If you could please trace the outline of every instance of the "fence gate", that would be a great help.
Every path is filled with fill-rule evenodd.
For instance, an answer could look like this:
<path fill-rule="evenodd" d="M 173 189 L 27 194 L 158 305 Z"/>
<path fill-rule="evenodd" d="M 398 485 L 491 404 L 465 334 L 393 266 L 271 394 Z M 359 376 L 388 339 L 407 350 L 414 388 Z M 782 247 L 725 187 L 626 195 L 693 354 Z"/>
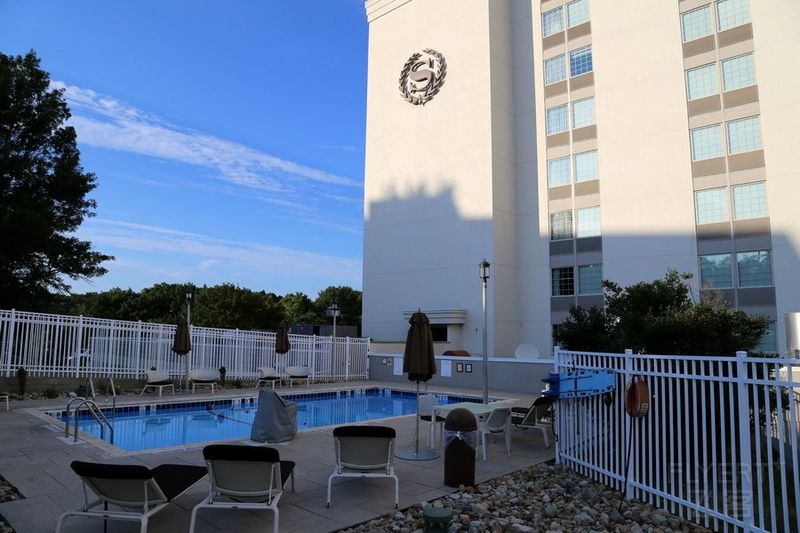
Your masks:
<path fill-rule="evenodd" d="M 732 531 L 800 532 L 798 513 L 800 507 L 798 405 L 800 389 L 800 359 L 748 357 L 744 352 L 720 357 L 596 353 L 555 350 L 556 372 L 574 369 L 611 369 L 617 373 L 617 387 L 610 395 L 556 402 L 557 461 L 638 499 L 715 530 Z M 634 375 L 646 379 L 651 395 L 650 413 L 646 418 L 632 419 L 624 413 L 624 389 Z M 632 443 L 629 483 L 624 485 L 628 438 Z"/>

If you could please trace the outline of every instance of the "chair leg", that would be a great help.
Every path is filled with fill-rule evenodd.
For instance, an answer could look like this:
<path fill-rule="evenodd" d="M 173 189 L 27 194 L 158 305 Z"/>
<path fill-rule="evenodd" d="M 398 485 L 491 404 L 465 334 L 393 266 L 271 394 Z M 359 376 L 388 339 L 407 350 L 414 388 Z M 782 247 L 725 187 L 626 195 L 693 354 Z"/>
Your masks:
<path fill-rule="evenodd" d="M 273 510 L 274 514 L 273 527 L 273 533 L 279 533 L 279 511 L 276 505 Z"/>
<path fill-rule="evenodd" d="M 510 458 L 511 454 L 511 439 L 510 424 L 506 426 L 505 433 L 505 437 L 507 450 L 507 454 Z"/>
<path fill-rule="evenodd" d="M 396 510 L 399 506 L 399 481 L 397 477 L 398 476 L 393 476 L 394 480 L 395 490 L 395 508 Z"/>
<path fill-rule="evenodd" d="M 148 528 L 148 517 L 145 516 L 141 518 L 140 533 L 146 533 Z"/>
<path fill-rule="evenodd" d="M 329 509 L 331 505 L 331 493 L 332 479 L 334 478 L 334 474 L 330 474 L 328 481 L 327 492 L 327 499 L 326 504 Z"/>
<path fill-rule="evenodd" d="M 487 461 L 486 441 L 486 433 L 481 433 L 482 450 L 483 454 L 483 461 Z"/>
<path fill-rule="evenodd" d="M 69 512 L 65 512 L 60 515 L 55 532 L 56 533 L 60 533 L 61 529 L 62 529 L 63 523 L 67 517 L 68 517 L 72 514 Z"/>
<path fill-rule="evenodd" d="M 200 506 L 198 503 L 193 509 L 191 513 L 190 524 L 189 529 L 189 533 L 194 533 L 194 531 L 196 524 L 197 514 Z"/>
<path fill-rule="evenodd" d="M 158 389 L 159 397 L 162 397 L 163 390 L 163 386 L 160 386 L 159 384 Z"/>

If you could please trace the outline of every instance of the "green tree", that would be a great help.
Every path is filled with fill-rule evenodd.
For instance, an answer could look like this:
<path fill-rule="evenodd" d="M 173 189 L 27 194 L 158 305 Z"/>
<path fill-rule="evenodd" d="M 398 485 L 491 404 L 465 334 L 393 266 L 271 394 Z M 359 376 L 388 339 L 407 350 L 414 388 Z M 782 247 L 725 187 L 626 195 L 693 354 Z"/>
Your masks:
<path fill-rule="evenodd" d="M 627 348 L 646 353 L 696 355 L 731 355 L 739 350 L 749 351 L 757 346 L 767 327 L 767 319 L 732 309 L 730 304 L 711 298 L 697 304 L 692 300 L 688 283 L 692 276 L 671 270 L 663 279 L 635 284 L 624 288 L 613 282 L 604 281 L 605 309 L 573 307 L 567 319 L 555 329 L 555 339 L 567 349 L 619 352 Z"/>
<path fill-rule="evenodd" d="M 85 196 L 95 188 L 95 175 L 82 169 L 74 128 L 64 125 L 70 114 L 61 90 L 51 89 L 49 75 L 40 68 L 40 61 L 33 51 L 23 56 L 9 56 L 0 53 L 0 236 L 0 307 L 35 308 L 48 300 L 50 290 L 66 293 L 70 287 L 64 278 L 83 279 L 102 275 L 107 271 L 101 264 L 114 258 L 92 250 L 91 242 L 79 240 L 74 233 L 85 218 L 94 215 L 95 202 Z"/>
<path fill-rule="evenodd" d="M 324 320 L 323 317 L 318 316 L 312 300 L 305 294 L 301 292 L 285 294 L 281 299 L 281 305 L 283 309 L 284 317 L 288 324 L 315 324 Z"/>
<path fill-rule="evenodd" d="M 275 294 L 262 291 L 256 292 L 227 283 L 211 287 L 204 287 L 196 291 L 193 301 L 192 314 L 192 323 L 198 326 L 253 330 L 273 329 L 277 328 L 284 316 L 280 300 Z"/>
<path fill-rule="evenodd" d="M 330 286 L 320 292 L 314 303 L 314 306 L 318 314 L 328 320 L 326 313 L 327 308 L 336 303 L 341 310 L 340 315 L 337 319 L 337 323 L 343 325 L 360 325 L 362 302 L 362 293 L 347 286 Z"/>

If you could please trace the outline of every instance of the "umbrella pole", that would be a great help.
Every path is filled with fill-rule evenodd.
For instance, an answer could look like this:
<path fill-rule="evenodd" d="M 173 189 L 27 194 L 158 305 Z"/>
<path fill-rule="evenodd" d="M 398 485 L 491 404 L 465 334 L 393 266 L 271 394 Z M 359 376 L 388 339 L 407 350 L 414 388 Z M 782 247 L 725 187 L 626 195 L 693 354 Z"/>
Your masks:
<path fill-rule="evenodd" d="M 418 457 L 419 453 L 419 424 L 420 420 L 419 397 L 419 392 L 420 386 L 418 380 L 416 383 L 416 415 L 415 438 L 415 453 Z"/>
<path fill-rule="evenodd" d="M 426 447 L 421 450 L 419 444 L 419 428 L 420 424 L 419 403 L 420 381 L 416 381 L 416 404 L 414 442 L 413 446 L 403 450 L 399 450 L 395 453 L 395 457 L 402 459 L 413 461 L 421 461 L 437 459 L 440 455 L 439 453 Z"/>

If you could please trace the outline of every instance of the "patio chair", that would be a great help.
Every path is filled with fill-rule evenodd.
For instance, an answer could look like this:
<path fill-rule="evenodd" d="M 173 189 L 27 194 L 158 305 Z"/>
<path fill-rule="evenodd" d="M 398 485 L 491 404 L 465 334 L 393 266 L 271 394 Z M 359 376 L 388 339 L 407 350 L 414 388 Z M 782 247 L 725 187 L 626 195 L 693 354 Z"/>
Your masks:
<path fill-rule="evenodd" d="M 287 480 L 291 478 L 294 493 L 294 462 L 280 460 L 279 452 L 275 448 L 268 447 L 233 445 L 210 445 L 203 448 L 203 454 L 209 472 L 210 490 L 209 495 L 194 507 L 191 514 L 189 533 L 193 533 L 196 525 L 197 514 L 200 509 L 225 509 L 270 510 L 274 512 L 273 531 L 277 533 L 279 526 L 279 515 L 278 504 Z"/>
<path fill-rule="evenodd" d="M 394 446 L 396 435 L 394 428 L 383 426 L 369 426 L 349 425 L 335 428 L 333 433 L 335 445 L 336 466 L 328 480 L 327 499 L 326 506 L 331 507 L 331 491 L 333 479 L 338 477 L 379 478 L 394 480 L 395 493 L 394 502 L 397 509 L 399 502 L 399 482 L 394 470 Z"/>
<path fill-rule="evenodd" d="M 259 377 L 258 381 L 256 385 L 256 390 L 269 384 L 274 391 L 276 383 L 280 384 L 281 378 L 278 372 L 274 368 L 270 367 L 260 367 L 256 369 L 259 371 Z"/>
<path fill-rule="evenodd" d="M 428 448 L 434 448 L 435 431 L 437 424 L 439 427 L 440 438 L 443 438 L 443 425 L 445 421 L 445 418 L 437 414 L 434 421 L 433 416 L 434 407 L 438 405 L 438 397 L 434 394 L 424 394 L 419 396 L 420 415 L 420 419 L 429 423 L 428 426 Z"/>
<path fill-rule="evenodd" d="M 311 378 L 311 369 L 306 366 L 289 366 L 286 368 L 287 376 L 287 380 L 291 387 L 295 381 L 306 381 L 306 387 L 310 386 Z"/>
<path fill-rule="evenodd" d="M 7 395 L 0 395 L 0 399 L 4 399 L 5 401 L 6 410 L 7 412 L 10 410 L 9 403 L 9 396 Z"/>
<path fill-rule="evenodd" d="M 510 435 L 511 417 L 511 410 L 508 408 L 496 408 L 491 413 L 487 419 L 479 425 L 478 430 L 479 431 L 483 454 L 483 460 L 487 461 L 486 442 L 487 434 L 505 433 L 506 446 L 508 455 L 511 455 Z"/>
<path fill-rule="evenodd" d="M 213 395 L 215 392 L 215 386 L 219 378 L 219 372 L 216 370 L 203 370 L 197 369 L 190 372 L 189 376 L 192 386 L 192 394 L 194 394 L 197 386 L 209 386 Z"/>
<path fill-rule="evenodd" d="M 516 407 L 512 408 L 512 422 L 516 427 L 526 429 L 536 429 L 541 430 L 546 448 L 550 447 L 547 431 L 547 427 L 552 427 L 552 406 L 554 402 L 553 398 L 543 396 L 536 399 L 529 408 L 524 408 Z"/>
<path fill-rule="evenodd" d="M 73 516 L 81 516 L 98 519 L 140 522 L 140 533 L 147 532 L 149 519 L 186 491 L 208 473 L 205 467 L 186 465 L 166 464 L 150 469 L 141 465 L 125 465 L 107 464 L 73 461 L 70 466 L 81 479 L 83 487 L 84 503 L 80 509 L 63 513 L 58 520 L 56 533 L 60 532 L 66 518 Z M 96 500 L 90 501 L 88 488 L 97 496 Z M 110 504 L 121 509 L 109 509 Z"/>
<path fill-rule="evenodd" d="M 140 396 L 144 394 L 148 388 L 157 388 L 159 397 L 161 397 L 164 388 L 171 388 L 172 393 L 174 396 L 174 384 L 168 373 L 163 371 L 146 371 L 147 380 L 145 385 L 140 393 Z"/>

